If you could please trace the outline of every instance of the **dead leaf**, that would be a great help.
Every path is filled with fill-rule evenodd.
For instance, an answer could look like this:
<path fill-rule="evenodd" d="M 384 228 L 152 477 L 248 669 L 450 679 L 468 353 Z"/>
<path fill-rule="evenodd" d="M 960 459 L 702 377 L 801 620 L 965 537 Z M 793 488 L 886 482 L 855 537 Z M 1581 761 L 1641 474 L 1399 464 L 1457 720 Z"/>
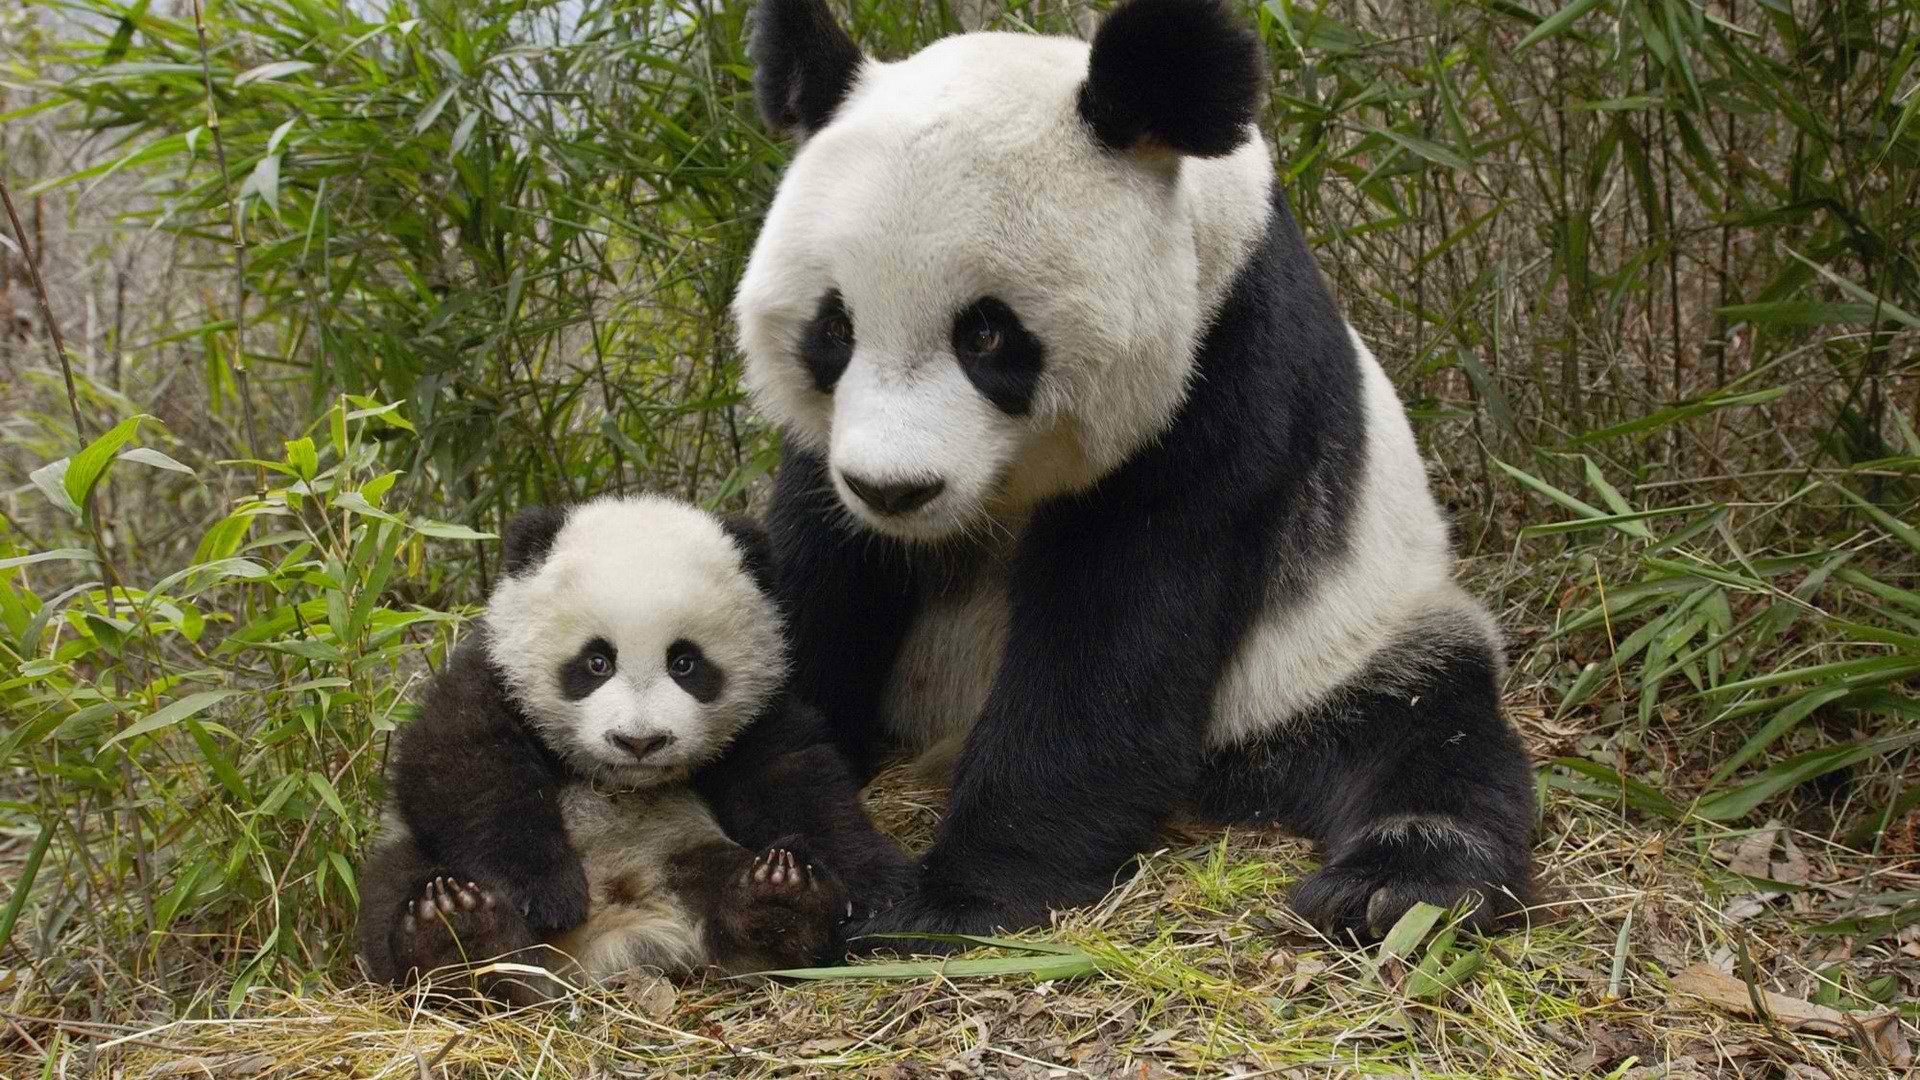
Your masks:
<path fill-rule="evenodd" d="M 1297 996 L 1319 975 L 1327 971 L 1327 966 L 1324 962 L 1311 958 L 1305 958 L 1300 961 L 1296 968 L 1289 993 Z"/>
<path fill-rule="evenodd" d="M 1775 881 L 1788 884 L 1803 885 L 1810 881 L 1811 869 L 1809 861 L 1794 842 L 1791 833 L 1781 833 L 1781 846 L 1783 850 L 1783 858 L 1772 862 L 1769 876 Z"/>
<path fill-rule="evenodd" d="M 804 1056 L 816 1056 L 838 1052 L 858 1044 L 858 1039 L 843 1036 L 821 1038 L 804 1041 L 798 1048 L 800 1054 Z"/>
<path fill-rule="evenodd" d="M 1781 830 L 1778 820 L 1770 820 L 1767 825 L 1755 831 L 1739 843 L 1730 861 L 1729 868 L 1734 872 L 1746 877 L 1764 879 L 1769 877 L 1771 869 L 1771 855 Z"/>
<path fill-rule="evenodd" d="M 654 1021 L 663 1021 L 673 1013 L 677 998 L 677 994 L 671 982 L 661 976 L 637 976 L 626 988 L 626 996 L 641 1014 Z"/>
<path fill-rule="evenodd" d="M 1771 1019 L 1791 1030 L 1871 1042 L 1875 1051 L 1890 1064 L 1902 1058 L 1910 1062 L 1913 1056 L 1899 1025 L 1899 1012 L 1892 1010 L 1876 1013 L 1849 1013 L 1778 993 L 1755 988 Z M 1730 1013 L 1754 1018 L 1753 996 L 1745 982 L 1708 964 L 1696 964 L 1671 979 L 1675 992 L 1697 997 Z"/>

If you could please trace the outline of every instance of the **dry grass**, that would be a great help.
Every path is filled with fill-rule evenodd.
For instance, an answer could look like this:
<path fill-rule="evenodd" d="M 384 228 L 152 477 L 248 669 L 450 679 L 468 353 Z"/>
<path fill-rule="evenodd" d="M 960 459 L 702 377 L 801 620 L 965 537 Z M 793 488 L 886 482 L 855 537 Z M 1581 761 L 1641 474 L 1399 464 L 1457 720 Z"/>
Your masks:
<path fill-rule="evenodd" d="M 1547 801 L 1541 857 L 1549 885 L 1530 926 L 1489 942 L 1456 941 L 1441 962 L 1477 952 L 1484 963 L 1450 991 L 1425 996 L 1407 959 L 1344 947 L 1317 937 L 1286 909 L 1282 890 L 1312 862 L 1306 845 L 1271 833 L 1178 831 L 1130 882 L 1096 908 L 1063 917 L 1047 936 L 1092 955 L 1099 973 L 1073 980 L 934 978 L 779 985 L 711 979 L 673 983 L 644 974 L 549 1007 L 482 1017 L 427 1008 L 415 998 L 325 982 L 302 994 L 258 990 L 234 1017 L 95 1025 L 34 1015 L 32 980 L 19 977 L 7 1010 L 5 1075 L 487 1077 L 701 1075 L 750 1077 L 838 1072 L 885 1077 L 1336 1076 L 1508 1077 L 1881 1076 L 1905 1051 L 1913 1020 L 1868 1021 L 1853 1033 L 1801 1029 L 1784 1009 L 1763 1020 L 1677 992 L 1671 977 L 1703 962 L 1732 973 L 1750 956 L 1760 988 L 1801 1000 L 1843 969 L 1854 986 L 1916 963 L 1920 927 L 1855 950 L 1851 938 L 1804 932 L 1846 909 L 1869 875 L 1878 889 L 1920 889 L 1920 862 L 1894 854 L 1878 864 L 1787 830 L 1805 865 L 1786 855 L 1775 868 L 1806 883 L 1795 893 L 1756 893 L 1725 870 L 1745 832 L 1701 850 L 1674 837 L 1624 826 L 1615 810 L 1557 793 Z M 895 773 L 875 788 L 874 809 L 892 830 L 924 837 L 938 798 Z M 1541 744 L 1561 738 L 1520 708 L 1521 720 Z"/>

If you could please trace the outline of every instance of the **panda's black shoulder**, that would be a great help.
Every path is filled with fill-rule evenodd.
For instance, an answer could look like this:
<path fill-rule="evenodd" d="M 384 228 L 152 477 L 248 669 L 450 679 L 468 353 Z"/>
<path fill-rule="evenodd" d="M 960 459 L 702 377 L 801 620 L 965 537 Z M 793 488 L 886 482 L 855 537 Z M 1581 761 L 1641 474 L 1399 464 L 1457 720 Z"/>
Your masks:
<path fill-rule="evenodd" d="M 404 787 L 410 777 L 445 774 L 466 767 L 476 753 L 525 757 L 529 764 L 543 771 L 556 767 L 557 759 L 540 743 L 512 697 L 504 675 L 488 655 L 484 629 L 468 635 L 454 650 L 419 700 L 416 716 L 401 728 L 396 738 L 392 777 Z"/>

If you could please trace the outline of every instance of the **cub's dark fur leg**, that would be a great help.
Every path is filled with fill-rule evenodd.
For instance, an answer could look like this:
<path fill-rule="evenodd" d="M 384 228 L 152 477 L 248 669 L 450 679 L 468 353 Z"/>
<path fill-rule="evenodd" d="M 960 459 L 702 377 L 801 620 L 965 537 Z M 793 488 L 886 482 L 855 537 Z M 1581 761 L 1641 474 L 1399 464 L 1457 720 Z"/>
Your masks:
<path fill-rule="evenodd" d="M 1297 912 L 1328 933 L 1379 938 L 1417 901 L 1449 906 L 1473 893 L 1478 895 L 1470 926 L 1488 930 L 1526 903 L 1531 893 L 1531 844 L 1536 809 L 1532 772 L 1517 734 L 1500 716 L 1494 657 L 1485 645 L 1456 645 L 1417 674 L 1392 681 L 1391 689 L 1352 692 L 1319 713 L 1301 719 L 1295 734 L 1277 734 L 1256 745 L 1211 754 L 1200 807 L 1209 817 L 1228 822 L 1276 822 L 1313 839 L 1323 849 L 1325 864 L 1295 886 L 1291 899 Z"/>
<path fill-rule="evenodd" d="M 895 843 L 874 827 L 860 803 L 860 788 L 846 759 L 829 739 L 818 714 L 784 696 L 740 736 L 722 760 L 696 774 L 694 783 L 728 836 L 743 847 L 759 851 L 787 834 L 796 834 L 845 884 L 859 915 L 883 909 L 907 893 L 917 872 L 912 861 Z"/>
<path fill-rule="evenodd" d="M 839 953 L 841 944 L 837 929 L 847 908 L 846 891 L 835 874 L 794 835 L 757 854 L 730 843 L 707 844 L 676 856 L 669 871 L 677 894 L 691 901 L 706 918 L 705 935 L 714 965 L 727 973 L 736 974 L 815 965 Z"/>
<path fill-rule="evenodd" d="M 484 631 L 470 636 L 450 658 L 433 691 L 436 706 L 400 732 L 389 776 L 401 815 L 423 853 L 456 875 L 492 883 L 537 934 L 549 934 L 579 925 L 588 915 L 588 889 L 584 868 L 569 839 L 558 800 L 571 775 L 551 750 L 539 742 L 519 716 L 500 674 L 486 661 Z"/>

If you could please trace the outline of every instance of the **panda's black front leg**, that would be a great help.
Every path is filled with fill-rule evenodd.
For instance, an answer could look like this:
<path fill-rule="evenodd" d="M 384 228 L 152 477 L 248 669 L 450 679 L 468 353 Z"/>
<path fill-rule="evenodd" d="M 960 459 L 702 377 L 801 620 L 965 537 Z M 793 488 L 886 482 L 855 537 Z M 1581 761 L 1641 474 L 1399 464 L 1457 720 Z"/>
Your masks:
<path fill-rule="evenodd" d="M 1488 645 L 1455 643 L 1424 658 L 1424 674 L 1386 688 L 1354 692 L 1265 742 L 1216 752 L 1208 758 L 1200 803 L 1207 815 L 1223 821 L 1277 822 L 1316 841 L 1324 854 L 1324 866 L 1295 884 L 1291 902 L 1298 913 L 1325 932 L 1369 940 L 1382 936 L 1418 901 L 1449 907 L 1464 901 L 1472 905 L 1467 924 L 1489 930 L 1528 901 L 1531 891 L 1531 839 L 1536 815 L 1532 772 L 1518 737 L 1500 715 L 1494 658 Z M 1409 641 L 1400 648 L 1442 648 Z"/>
<path fill-rule="evenodd" d="M 1257 590 L 1235 541 L 1197 535 L 1168 520 L 1142 520 L 1143 514 L 1036 516 L 1012 567 L 1009 641 L 988 700 L 956 764 L 949 811 L 923 864 L 918 891 L 897 906 L 849 929 L 849 935 L 979 933 L 1043 924 L 1050 910 L 1090 903 L 1109 891 L 1132 857 L 1149 848 L 1169 812 L 1192 792 L 1213 683 Z M 857 948 L 899 947 L 902 942 L 867 936 Z M 905 942 L 910 948 L 939 947 L 937 943 Z"/>
<path fill-rule="evenodd" d="M 778 572 L 777 593 L 787 615 L 793 675 L 792 696 L 821 710 L 832 738 L 849 761 L 856 786 L 871 778 L 886 759 L 889 739 L 880 709 L 888 674 L 912 619 L 919 583 L 905 545 L 864 529 L 849 528 L 849 512 L 840 504 L 821 456 L 797 447 L 788 447 L 775 478 L 775 489 L 766 524 Z"/>

